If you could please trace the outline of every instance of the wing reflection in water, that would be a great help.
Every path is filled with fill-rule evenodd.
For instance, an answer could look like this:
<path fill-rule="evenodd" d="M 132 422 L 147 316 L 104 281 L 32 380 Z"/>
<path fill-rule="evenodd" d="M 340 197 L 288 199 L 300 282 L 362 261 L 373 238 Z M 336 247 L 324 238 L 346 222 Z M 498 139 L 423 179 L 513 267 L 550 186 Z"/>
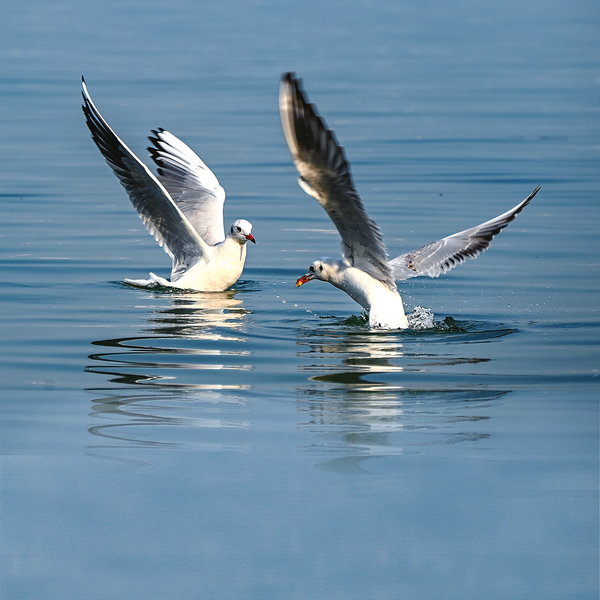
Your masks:
<path fill-rule="evenodd" d="M 147 308 L 147 324 L 140 336 L 96 341 L 92 344 L 105 350 L 89 355 L 92 364 L 86 368 L 89 373 L 108 376 L 108 386 L 87 389 L 95 395 L 92 417 L 104 421 L 88 429 L 92 435 L 103 438 L 104 442 L 93 448 L 112 448 L 137 446 L 168 448 L 194 448 L 202 450 L 245 450 L 236 436 L 229 444 L 222 430 L 236 430 L 248 428 L 246 401 L 243 392 L 250 387 L 246 376 L 251 368 L 244 331 L 248 314 L 234 290 L 224 293 L 153 295 L 163 306 L 166 297 L 169 306 Z"/>
<path fill-rule="evenodd" d="M 249 313 L 242 305 L 242 300 L 236 297 L 238 291 L 230 290 L 225 292 L 215 293 L 195 293 L 171 294 L 171 307 L 149 311 L 148 321 L 150 326 L 146 331 L 156 335 L 160 334 L 195 339 L 225 340 L 230 339 L 234 341 L 239 340 L 235 335 L 229 339 L 228 333 L 243 331 L 246 325 L 246 318 Z"/>
<path fill-rule="evenodd" d="M 299 411 L 306 416 L 300 425 L 315 434 L 316 442 L 308 450 L 321 454 L 331 454 L 332 458 L 318 465 L 323 468 L 348 471 L 360 470 L 360 462 L 370 458 L 409 453 L 432 452 L 435 448 L 463 442 L 480 442 L 490 437 L 485 425 L 490 418 L 490 408 L 509 392 L 505 390 L 467 389 L 464 375 L 460 376 L 461 388 L 456 387 L 448 373 L 455 366 L 461 367 L 489 362 L 487 357 L 457 356 L 455 345 L 451 351 L 436 343 L 425 343 L 422 337 L 391 333 L 339 330 L 298 332 L 299 356 L 304 359 L 303 371 L 310 373 L 306 385 L 297 389 Z"/>

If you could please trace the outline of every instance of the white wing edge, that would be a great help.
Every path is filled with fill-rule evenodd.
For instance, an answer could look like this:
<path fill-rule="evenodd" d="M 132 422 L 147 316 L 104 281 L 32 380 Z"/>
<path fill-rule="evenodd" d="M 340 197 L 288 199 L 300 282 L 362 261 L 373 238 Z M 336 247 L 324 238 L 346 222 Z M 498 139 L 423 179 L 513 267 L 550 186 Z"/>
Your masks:
<path fill-rule="evenodd" d="M 197 233 L 185 216 L 170 196 L 168 192 L 158 179 L 152 172 L 135 154 L 122 140 L 109 125 L 95 105 L 88 91 L 85 80 L 82 76 L 82 88 L 85 101 L 89 104 L 93 112 L 94 118 L 98 120 L 103 127 L 113 136 L 121 148 L 124 155 L 124 164 L 129 161 L 142 170 L 161 193 L 181 219 L 183 224 L 188 228 L 201 250 L 205 260 L 210 260 L 213 254 L 212 250 Z M 176 258 L 161 232 L 157 229 L 152 220 L 139 212 L 136 207 L 138 215 L 151 234 L 168 255 L 175 261 Z M 101 149 L 101 152 L 114 172 L 115 168 L 108 159 L 107 155 Z M 121 177 L 117 176 L 121 182 Z"/>

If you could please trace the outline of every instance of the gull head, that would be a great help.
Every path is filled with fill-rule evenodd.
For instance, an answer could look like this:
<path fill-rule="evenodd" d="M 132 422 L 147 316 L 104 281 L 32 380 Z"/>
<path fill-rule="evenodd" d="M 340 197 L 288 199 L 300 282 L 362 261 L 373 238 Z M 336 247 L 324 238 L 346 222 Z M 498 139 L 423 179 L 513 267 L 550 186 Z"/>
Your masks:
<path fill-rule="evenodd" d="M 242 245 L 249 241 L 250 241 L 256 244 L 255 238 L 253 236 L 251 232 L 253 227 L 251 223 L 243 219 L 236 220 L 231 226 L 230 231 L 231 238 L 232 237 Z"/>
<path fill-rule="evenodd" d="M 329 259 L 324 257 L 314 261 L 309 268 L 310 271 L 296 281 L 296 288 L 314 279 L 329 282 L 332 276 L 338 271 L 337 264 L 340 261 Z"/>

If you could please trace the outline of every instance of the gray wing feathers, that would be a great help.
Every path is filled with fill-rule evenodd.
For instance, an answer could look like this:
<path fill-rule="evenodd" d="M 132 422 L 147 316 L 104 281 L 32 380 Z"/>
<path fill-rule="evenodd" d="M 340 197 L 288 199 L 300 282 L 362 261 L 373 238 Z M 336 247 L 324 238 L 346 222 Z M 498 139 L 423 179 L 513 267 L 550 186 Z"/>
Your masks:
<path fill-rule="evenodd" d="M 109 165 L 127 192 L 132 203 L 146 227 L 160 245 L 173 259 L 172 281 L 176 281 L 177 276 L 201 259 L 209 260 L 211 254 L 210 249 L 193 228 L 181 211 L 171 199 L 167 191 L 152 173 L 119 138 L 110 127 L 96 108 L 89 95 L 83 80 L 83 110 L 92 138 Z"/>
<path fill-rule="evenodd" d="M 505 213 L 495 218 L 477 226 L 428 244 L 418 249 L 400 256 L 390 261 L 393 275 L 396 280 L 404 280 L 412 277 L 421 276 L 437 277 L 462 263 L 468 258 L 476 258 L 479 254 L 487 249 L 495 236 L 511 222 L 529 203 L 537 193 L 542 186 L 538 186 L 524 201 Z"/>
<path fill-rule="evenodd" d="M 291 73 L 285 73 L 280 84 L 279 104 L 282 128 L 296 167 L 300 175 L 300 185 L 309 194 L 316 198 L 326 211 L 342 237 L 342 255 L 349 264 L 367 272 L 393 289 L 397 288 L 387 262 L 386 249 L 378 226 L 368 216 L 354 187 L 350 170 L 343 148 L 338 142 L 333 131 L 329 130 L 321 117 L 316 114 L 315 106 L 309 103 L 298 79 Z"/>
<path fill-rule="evenodd" d="M 148 137 L 154 146 L 148 148 L 151 156 L 158 168 L 159 179 L 179 208 L 205 242 L 211 246 L 223 241 L 225 237 L 223 221 L 223 207 L 225 199 L 225 192 L 216 177 L 206 165 L 186 144 L 164 129 L 153 130 L 154 137 Z"/>

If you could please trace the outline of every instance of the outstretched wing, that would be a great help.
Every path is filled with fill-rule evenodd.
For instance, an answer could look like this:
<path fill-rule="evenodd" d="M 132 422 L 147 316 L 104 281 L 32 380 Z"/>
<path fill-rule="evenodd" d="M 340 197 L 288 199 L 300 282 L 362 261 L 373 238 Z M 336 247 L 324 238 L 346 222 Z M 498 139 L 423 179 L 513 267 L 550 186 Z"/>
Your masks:
<path fill-rule="evenodd" d="M 343 148 L 338 142 L 333 131 L 329 130 L 321 117 L 317 115 L 315 105 L 309 103 L 298 79 L 291 73 L 285 73 L 281 80 L 279 98 L 280 115 L 284 134 L 300 177 L 300 185 L 306 192 L 316 198 L 326 211 L 342 237 L 342 255 L 348 263 L 368 273 L 391 288 L 397 289 L 387 262 L 386 250 L 379 228 L 368 216 L 354 187 L 350 170 Z"/>
<path fill-rule="evenodd" d="M 204 241 L 211 246 L 223 241 L 225 237 L 223 221 L 223 207 L 226 193 L 213 173 L 200 158 L 186 144 L 164 129 L 153 130 L 154 137 L 148 137 L 154 146 L 148 148 L 151 156 L 158 168 L 159 179 L 179 208 Z"/>
<path fill-rule="evenodd" d="M 419 276 L 437 277 L 462 263 L 468 258 L 476 258 L 479 254 L 487 249 L 494 237 L 512 221 L 529 203 L 541 188 L 539 185 L 524 201 L 505 213 L 495 218 L 477 226 L 428 244 L 418 249 L 400 256 L 390 261 L 393 275 L 397 281 Z"/>
<path fill-rule="evenodd" d="M 83 111 L 93 139 L 102 154 L 127 192 L 132 203 L 146 227 L 160 245 L 173 259 L 172 281 L 176 280 L 179 275 L 192 265 L 203 259 L 208 261 L 212 255 L 212 251 L 198 234 L 169 195 L 167 191 L 153 174 L 117 136 L 104 119 L 91 100 L 85 82 L 82 77 Z"/>

